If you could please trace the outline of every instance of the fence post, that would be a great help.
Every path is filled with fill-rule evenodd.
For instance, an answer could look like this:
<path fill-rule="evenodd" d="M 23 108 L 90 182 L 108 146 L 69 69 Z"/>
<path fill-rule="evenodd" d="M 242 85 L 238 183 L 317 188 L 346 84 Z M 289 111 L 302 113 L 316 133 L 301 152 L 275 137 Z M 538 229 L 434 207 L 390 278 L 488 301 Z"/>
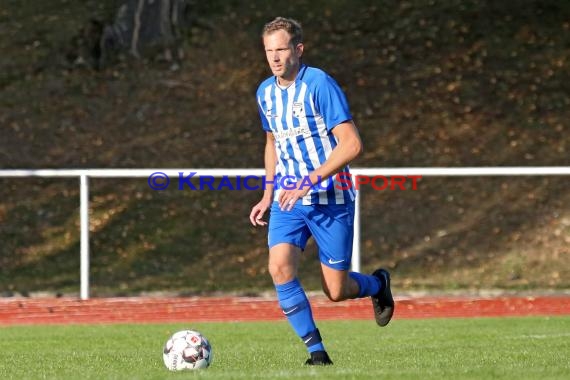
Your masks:
<path fill-rule="evenodd" d="M 89 299 L 89 180 L 87 174 L 81 174 L 80 177 L 80 297 L 83 301 Z"/>
<path fill-rule="evenodd" d="M 353 227 L 354 231 L 352 253 L 352 266 L 351 270 L 355 272 L 360 272 L 361 266 L 360 241 L 360 191 L 356 189 L 355 194 L 355 208 L 354 223 Z"/>

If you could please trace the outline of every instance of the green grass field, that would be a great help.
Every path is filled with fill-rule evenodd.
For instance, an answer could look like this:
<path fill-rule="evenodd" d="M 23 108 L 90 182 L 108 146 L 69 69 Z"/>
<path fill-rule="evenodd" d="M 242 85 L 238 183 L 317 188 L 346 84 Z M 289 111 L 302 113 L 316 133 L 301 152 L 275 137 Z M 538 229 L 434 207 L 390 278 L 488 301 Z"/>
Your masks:
<path fill-rule="evenodd" d="M 319 326 L 335 366 L 314 368 L 303 366 L 306 354 L 301 342 L 295 337 L 285 322 L 236 323 L 202 323 L 190 324 L 29 326 L 0 327 L 0 379 L 177 379 L 197 377 L 207 379 L 415 379 L 540 379 L 570 379 L 570 317 L 522 317 L 509 318 L 398 320 L 382 330 L 369 321 L 348 321 L 320 322 Z M 200 330 L 211 340 L 215 360 L 209 369 L 189 372 L 171 373 L 162 364 L 162 345 L 172 332 L 189 327 Z"/>

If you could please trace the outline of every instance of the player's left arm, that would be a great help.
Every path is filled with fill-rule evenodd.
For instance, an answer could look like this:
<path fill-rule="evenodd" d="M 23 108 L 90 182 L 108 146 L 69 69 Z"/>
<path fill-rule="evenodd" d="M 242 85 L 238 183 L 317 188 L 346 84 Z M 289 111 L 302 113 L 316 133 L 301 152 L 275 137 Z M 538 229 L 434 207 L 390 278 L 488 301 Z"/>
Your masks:
<path fill-rule="evenodd" d="M 340 123 L 332 129 L 332 133 L 336 138 L 338 143 L 331 153 L 328 159 L 318 168 L 309 174 L 309 179 L 313 185 L 318 184 L 336 173 L 342 168 L 353 160 L 363 151 L 363 147 L 361 139 L 357 129 L 352 120 Z M 284 210 L 290 210 L 295 202 L 307 194 L 310 189 L 307 185 L 300 189 L 284 190 L 280 193 L 279 200 L 280 208 Z"/>

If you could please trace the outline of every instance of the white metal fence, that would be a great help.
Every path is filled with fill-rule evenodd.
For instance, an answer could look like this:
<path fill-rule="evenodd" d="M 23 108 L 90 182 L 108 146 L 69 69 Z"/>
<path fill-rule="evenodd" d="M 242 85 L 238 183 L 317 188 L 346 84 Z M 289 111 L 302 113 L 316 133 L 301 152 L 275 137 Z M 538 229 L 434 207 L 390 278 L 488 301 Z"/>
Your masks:
<path fill-rule="evenodd" d="M 264 176 L 264 169 L 193 169 L 189 168 L 173 169 L 158 169 L 40 169 L 0 170 L 0 178 L 31 177 L 54 178 L 79 178 L 80 194 L 80 295 L 81 299 L 89 299 L 89 293 L 89 182 L 89 178 L 148 178 L 152 173 L 160 172 L 170 177 L 178 178 L 179 173 L 194 173 L 195 178 L 210 176 L 217 178 L 226 177 L 235 178 L 239 176 Z M 467 177 L 480 176 L 539 176 L 570 175 L 570 166 L 550 166 L 546 167 L 494 167 L 422 168 L 413 167 L 405 168 L 351 168 L 352 176 L 420 176 L 424 177 L 433 176 L 442 176 L 446 177 L 455 176 Z M 357 192 L 354 228 L 353 257 L 352 271 L 360 271 L 360 197 Z"/>

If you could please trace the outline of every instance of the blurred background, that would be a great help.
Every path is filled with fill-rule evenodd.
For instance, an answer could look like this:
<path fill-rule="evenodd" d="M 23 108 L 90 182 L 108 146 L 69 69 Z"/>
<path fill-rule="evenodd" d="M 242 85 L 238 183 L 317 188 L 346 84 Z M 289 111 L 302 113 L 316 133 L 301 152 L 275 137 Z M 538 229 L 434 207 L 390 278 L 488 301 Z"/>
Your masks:
<path fill-rule="evenodd" d="M 368 1 L 362 0 L 221 1 L 159 0 L 3 0 L 0 4 L 0 168 L 5 169 L 83 168 L 262 168 L 264 139 L 256 106 L 255 89 L 269 74 L 260 39 L 262 25 L 277 16 L 296 17 L 303 25 L 305 33 L 305 63 L 322 68 L 334 76 L 345 91 L 366 149 L 352 167 L 570 166 L 570 2 L 555 0 L 517 0 L 511 1 L 453 0 Z M 394 291 L 561 291 L 570 289 L 570 177 L 528 177 L 422 178 L 416 191 L 374 191 L 366 187 L 362 193 L 362 271 L 369 272 L 382 264 L 393 272 Z M 250 209 L 262 195 L 251 191 L 178 191 L 174 185 L 164 192 L 151 191 L 145 179 L 92 179 L 91 184 L 91 295 L 98 296 L 170 292 L 193 294 L 217 292 L 256 293 L 272 290 L 266 267 L 266 229 L 254 229 L 247 221 Z M 79 293 L 79 188 L 77 179 L 0 178 L 0 291 L 3 296 Z M 299 274 L 308 291 L 321 289 L 315 245 L 308 246 Z"/>

